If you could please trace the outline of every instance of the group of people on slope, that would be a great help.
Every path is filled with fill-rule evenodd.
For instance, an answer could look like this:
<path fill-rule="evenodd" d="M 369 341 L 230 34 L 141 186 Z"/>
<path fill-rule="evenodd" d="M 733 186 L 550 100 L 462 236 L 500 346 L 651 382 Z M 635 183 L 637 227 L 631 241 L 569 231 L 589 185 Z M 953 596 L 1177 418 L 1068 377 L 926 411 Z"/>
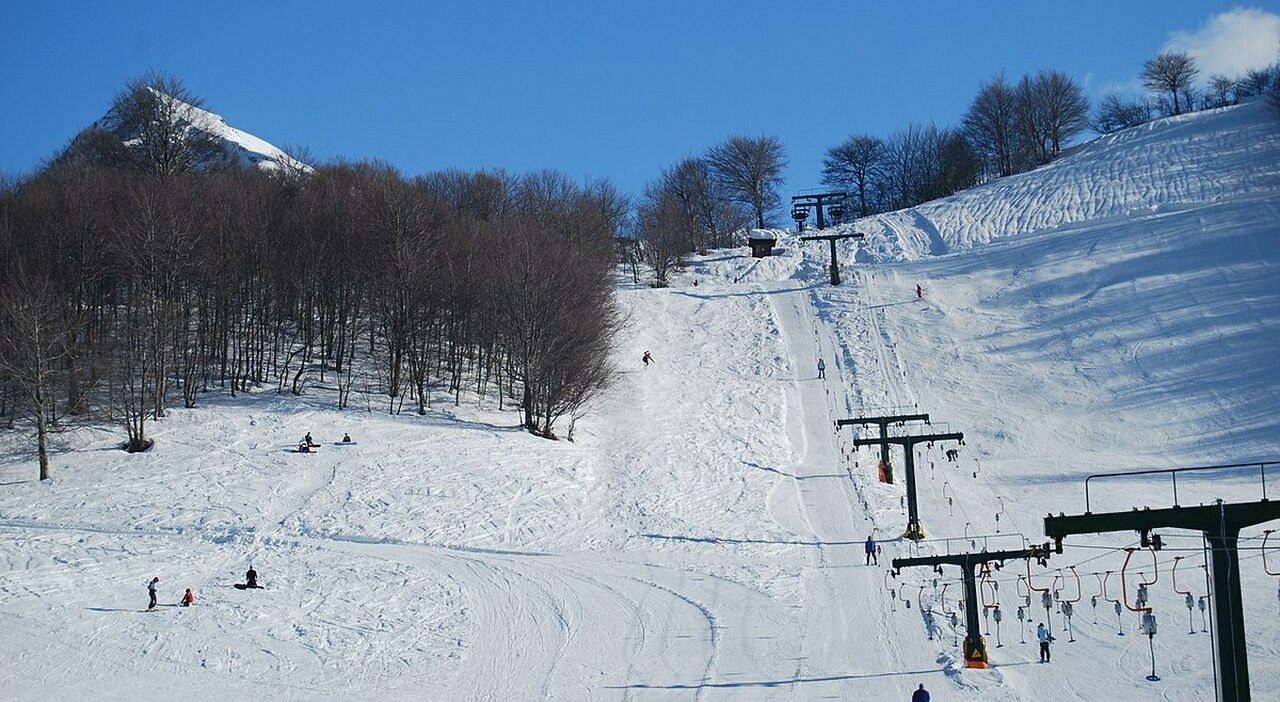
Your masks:
<path fill-rule="evenodd" d="M 237 589 L 263 589 L 259 583 L 257 571 L 250 565 L 245 575 L 246 582 L 242 585 L 236 584 Z M 154 610 L 157 605 L 159 577 L 155 575 L 147 584 L 149 600 L 148 610 Z M 189 607 L 194 604 L 195 598 L 191 588 L 186 588 L 179 604 L 184 607 Z"/>
<path fill-rule="evenodd" d="M 313 441 L 312 433 L 308 432 L 299 443 L 297 448 L 297 452 L 302 453 L 311 453 L 313 448 L 318 448 L 319 444 Z M 344 433 L 342 440 L 338 443 L 345 444 L 354 443 L 348 433 Z"/>

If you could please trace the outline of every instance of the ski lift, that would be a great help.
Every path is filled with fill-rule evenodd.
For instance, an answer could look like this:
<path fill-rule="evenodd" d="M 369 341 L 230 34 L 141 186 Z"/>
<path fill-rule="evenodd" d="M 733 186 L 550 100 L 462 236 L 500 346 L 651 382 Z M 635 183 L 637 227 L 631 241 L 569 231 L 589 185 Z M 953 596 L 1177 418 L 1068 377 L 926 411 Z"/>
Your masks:
<path fill-rule="evenodd" d="M 1121 578 L 1122 596 L 1125 607 L 1131 611 L 1143 614 L 1152 614 L 1152 608 L 1147 605 L 1147 586 L 1155 583 L 1158 579 L 1158 563 L 1155 564 L 1156 578 L 1150 581 L 1144 581 L 1143 573 L 1139 573 L 1139 583 L 1137 587 L 1137 606 L 1130 606 L 1127 600 L 1128 593 L 1125 578 L 1126 570 L 1133 553 L 1140 549 L 1132 548 L 1126 548 L 1127 555 L 1121 570 Z M 1155 552 L 1152 548 L 1153 561 L 1155 558 Z M 1154 660 L 1153 662 L 1153 676 L 1154 674 Z"/>
<path fill-rule="evenodd" d="M 1147 611 L 1142 616 L 1141 632 L 1148 636 L 1152 663 L 1152 670 L 1150 674 L 1145 679 L 1152 682 L 1160 681 L 1160 677 L 1156 673 L 1156 669 L 1153 640 L 1157 630 L 1156 618 L 1153 612 Z"/>
<path fill-rule="evenodd" d="M 1269 529 L 1264 531 L 1264 536 L 1261 548 L 1264 571 L 1269 575 L 1276 576 L 1280 576 L 1280 571 L 1272 571 L 1267 564 L 1267 541 L 1274 530 Z"/>
<path fill-rule="evenodd" d="M 831 219 L 833 225 L 839 225 L 845 213 L 844 208 L 840 203 L 831 204 L 827 209 L 827 213 Z"/>
<path fill-rule="evenodd" d="M 946 499 L 949 507 L 949 516 L 954 516 L 953 502 L 954 498 L 954 493 L 948 494 L 950 487 L 948 480 L 943 482 L 942 493 Z"/>
<path fill-rule="evenodd" d="M 1178 589 L 1176 575 L 1177 569 L 1179 562 L 1185 557 L 1179 556 L 1174 558 L 1172 569 L 1172 578 L 1173 588 L 1176 593 L 1185 595 L 1185 603 L 1188 610 L 1189 626 L 1188 634 L 1195 634 L 1193 623 L 1193 614 L 1195 603 L 1195 599 L 1190 589 L 1186 590 Z"/>
<path fill-rule="evenodd" d="M 995 522 L 995 533 L 1000 534 L 1000 520 L 1001 514 L 1005 513 L 1005 508 L 1003 498 L 999 496 L 996 497 L 1001 508 L 994 514 Z"/>
<path fill-rule="evenodd" d="M 1106 571 L 1104 576 L 1101 581 L 1102 585 L 1102 595 L 1104 600 L 1114 604 L 1114 610 L 1117 616 L 1118 630 L 1118 636 L 1124 636 L 1123 625 L 1121 615 L 1123 610 L 1120 599 L 1114 600 L 1106 596 L 1106 583 L 1112 571 Z"/>
<path fill-rule="evenodd" d="M 1073 617 L 1074 604 L 1080 600 L 1082 596 L 1082 590 L 1079 576 L 1075 566 L 1069 566 L 1076 581 L 1077 587 L 1077 592 L 1075 597 L 1070 599 L 1060 598 L 1060 603 L 1061 609 L 1066 621 L 1064 628 L 1069 632 L 1069 642 L 1074 642 Z"/>

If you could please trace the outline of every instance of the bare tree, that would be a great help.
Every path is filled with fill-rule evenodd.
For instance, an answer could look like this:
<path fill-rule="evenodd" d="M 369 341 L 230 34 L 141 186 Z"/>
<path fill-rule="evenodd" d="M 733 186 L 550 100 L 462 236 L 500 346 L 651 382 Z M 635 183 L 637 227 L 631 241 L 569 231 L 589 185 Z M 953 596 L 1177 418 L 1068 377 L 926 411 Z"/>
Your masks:
<path fill-rule="evenodd" d="M 1017 94 L 1001 74 L 980 87 L 979 91 L 971 103 L 963 119 L 963 126 L 966 136 L 984 160 L 995 172 L 995 177 L 1013 175 L 1017 134 Z"/>
<path fill-rule="evenodd" d="M 224 161 L 227 156 L 218 139 L 207 131 L 205 112 L 201 108 L 202 100 L 194 95 L 178 78 L 155 72 L 150 72 L 128 83 L 116 97 L 105 121 L 106 128 L 117 136 L 125 145 L 135 149 L 147 169 L 163 175 L 207 169 Z"/>
<path fill-rule="evenodd" d="M 1064 73 L 1054 70 L 1038 71 L 1034 81 L 1036 100 L 1041 103 L 1044 116 L 1048 146 L 1047 156 L 1051 159 L 1060 155 L 1066 142 L 1088 128 L 1089 102 L 1080 86 Z"/>
<path fill-rule="evenodd" d="M 850 135 L 843 143 L 829 149 L 823 160 L 822 183 L 837 187 L 855 195 L 859 204 L 858 217 L 872 215 L 871 204 L 874 200 L 871 191 L 884 165 L 885 147 L 883 140 L 873 135 Z"/>
<path fill-rule="evenodd" d="M 730 198 L 750 206 L 755 216 L 757 228 L 765 228 L 767 222 L 766 217 L 780 205 L 781 200 L 778 190 L 782 181 L 782 171 L 787 165 L 784 147 L 778 137 L 768 136 L 750 137 L 736 134 L 708 150 L 705 157 L 716 181 L 722 185 Z"/>
<path fill-rule="evenodd" d="M 654 287 L 667 287 L 670 273 L 683 264 L 688 242 L 696 228 L 696 223 L 684 204 L 661 180 L 646 186 L 644 195 L 636 207 L 635 233 L 643 260 L 654 271 Z"/>
<path fill-rule="evenodd" d="M 1204 97 L 1204 106 L 1210 109 L 1228 106 L 1236 103 L 1236 96 L 1241 91 L 1239 82 L 1220 74 L 1214 74 L 1209 77 L 1208 90 Z"/>
<path fill-rule="evenodd" d="M 1184 106 L 1189 109 L 1186 98 L 1193 82 L 1199 73 L 1191 56 L 1184 52 L 1166 52 L 1146 61 L 1141 76 L 1145 87 L 1152 92 L 1167 95 L 1171 101 L 1171 114 L 1176 115 L 1181 114 Z"/>
<path fill-rule="evenodd" d="M 1146 100 L 1128 101 L 1123 100 L 1118 94 L 1111 93 L 1103 99 L 1090 123 L 1090 127 L 1100 133 L 1104 134 L 1145 123 L 1152 119 L 1154 112 L 1152 106 Z"/>
<path fill-rule="evenodd" d="M 77 320 L 62 305 L 63 297 L 56 292 L 47 277 L 33 278 L 18 268 L 9 275 L 0 294 L 0 375 L 5 377 L 26 411 L 35 422 L 40 481 L 50 478 L 48 443 L 51 423 L 57 420 L 56 401 Z"/>
<path fill-rule="evenodd" d="M 1257 96 L 1267 93 L 1275 80 L 1280 79 L 1280 62 L 1267 67 L 1247 70 L 1243 78 L 1237 82 L 1241 97 Z"/>

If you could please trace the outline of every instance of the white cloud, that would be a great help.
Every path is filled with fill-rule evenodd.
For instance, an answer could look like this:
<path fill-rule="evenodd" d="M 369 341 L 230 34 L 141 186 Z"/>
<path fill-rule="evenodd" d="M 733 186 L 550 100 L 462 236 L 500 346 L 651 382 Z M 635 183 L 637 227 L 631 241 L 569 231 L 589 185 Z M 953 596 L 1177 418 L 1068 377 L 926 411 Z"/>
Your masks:
<path fill-rule="evenodd" d="M 1237 78 L 1247 70 L 1267 66 L 1280 60 L 1280 16 L 1255 8 L 1236 8 L 1210 17 L 1203 27 L 1194 32 L 1175 32 L 1162 48 L 1163 52 L 1186 52 L 1194 59 L 1200 71 L 1200 79 L 1204 80 L 1215 73 Z"/>

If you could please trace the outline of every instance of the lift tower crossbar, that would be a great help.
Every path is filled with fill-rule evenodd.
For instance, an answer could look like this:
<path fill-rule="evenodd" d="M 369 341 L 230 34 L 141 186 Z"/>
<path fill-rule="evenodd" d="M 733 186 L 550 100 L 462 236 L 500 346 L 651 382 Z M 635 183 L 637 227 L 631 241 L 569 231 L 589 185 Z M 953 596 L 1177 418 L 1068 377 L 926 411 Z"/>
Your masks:
<path fill-rule="evenodd" d="M 965 597 L 966 634 L 963 650 L 967 668 L 987 668 L 989 662 L 985 639 L 980 633 L 979 610 L 981 603 L 977 591 L 975 569 L 981 564 L 1009 560 L 1034 558 L 1043 560 L 1049 558 L 1049 543 L 1039 546 L 1034 546 L 1028 549 L 987 552 L 894 559 L 891 564 L 895 576 L 904 567 L 954 565 L 962 569 Z"/>
<path fill-rule="evenodd" d="M 909 421 L 924 421 L 927 425 L 929 421 L 929 414 L 913 414 L 906 415 L 853 418 L 836 420 L 835 424 L 837 431 L 841 427 L 850 425 L 863 426 L 878 425 L 880 431 L 881 465 L 883 466 L 885 483 L 893 484 L 893 472 L 889 454 L 888 426 L 892 424 L 902 424 Z"/>
<path fill-rule="evenodd" d="M 841 192 L 827 192 L 792 196 L 792 209 L 812 207 L 816 208 L 816 224 L 818 229 L 825 229 L 824 208 L 824 201 L 836 204 L 842 203 L 846 199 L 846 194 Z"/>
<path fill-rule="evenodd" d="M 1201 531 L 1211 545 L 1211 568 L 1213 588 L 1213 632 L 1219 688 L 1217 702 L 1249 702 L 1250 694 L 1237 545 L 1240 529 L 1280 519 L 1280 503 L 1264 500 L 1259 502 L 1228 504 L 1220 501 L 1215 505 L 1094 514 L 1047 516 L 1045 520 L 1045 535 L 1055 540 L 1056 552 L 1062 553 L 1062 539 L 1070 535 L 1135 530 L 1146 536 L 1150 530 L 1158 528 L 1175 528 Z"/>
<path fill-rule="evenodd" d="M 836 241 L 840 239 L 863 239 L 864 235 L 860 233 L 848 233 L 844 234 L 803 236 L 799 238 L 804 241 L 819 240 L 826 240 L 830 242 L 831 259 L 830 272 L 830 278 L 832 286 L 840 284 L 840 280 L 836 247 Z"/>
<path fill-rule="evenodd" d="M 903 535 L 907 539 L 920 540 L 926 537 L 919 520 L 916 491 L 915 469 L 913 451 L 916 444 L 925 442 L 955 440 L 963 441 L 963 433 L 953 433 L 858 439 L 852 440 L 855 446 L 875 445 L 885 442 L 903 446 L 905 457 L 904 465 L 906 477 L 906 486 L 908 509 L 908 523 Z"/>

